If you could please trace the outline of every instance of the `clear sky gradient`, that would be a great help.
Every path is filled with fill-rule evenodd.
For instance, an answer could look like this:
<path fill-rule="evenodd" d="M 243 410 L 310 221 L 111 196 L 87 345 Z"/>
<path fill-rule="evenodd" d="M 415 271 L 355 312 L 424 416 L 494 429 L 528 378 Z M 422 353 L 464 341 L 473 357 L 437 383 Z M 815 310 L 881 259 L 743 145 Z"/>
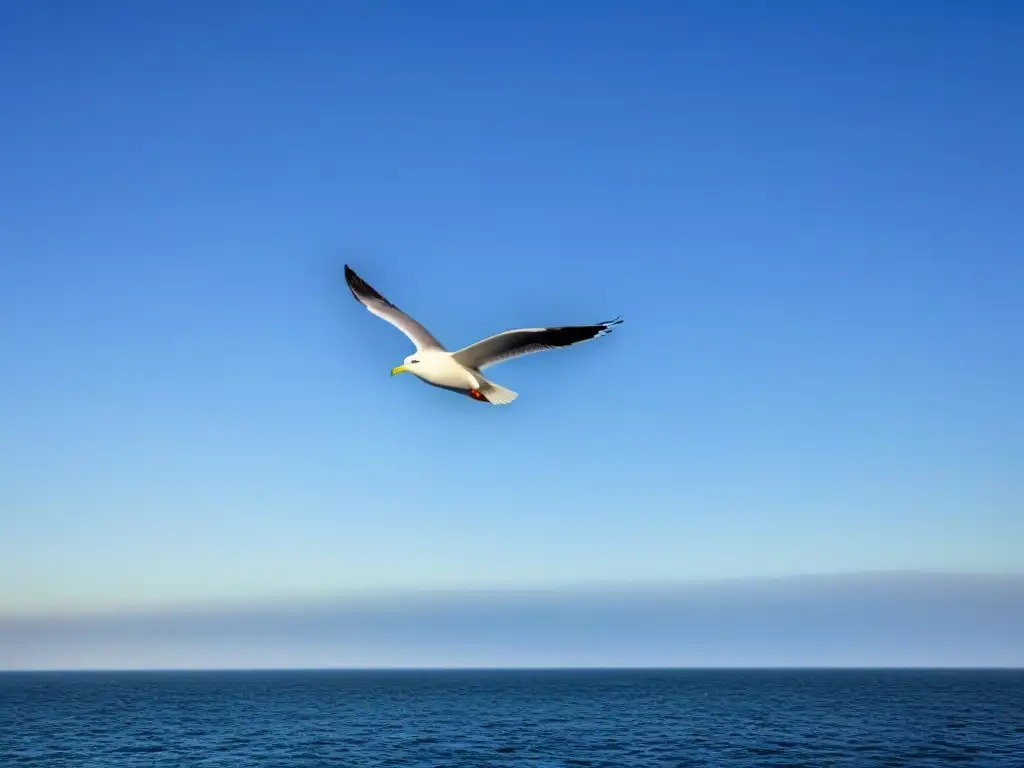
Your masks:
<path fill-rule="evenodd" d="M 1022 572 L 1024 565 L 1024 8 L 1019 3 L 595 2 L 578 9 L 566 3 L 48 2 L 0 3 L 0 616 L 77 613 L 227 601 L 316 598 L 386 590 L 632 585 L 862 571 Z M 405 337 L 354 302 L 340 276 L 345 262 L 453 348 L 510 327 L 626 319 L 609 338 L 496 366 L 492 378 L 521 394 L 511 407 L 489 407 L 387 372 L 412 350 Z"/>

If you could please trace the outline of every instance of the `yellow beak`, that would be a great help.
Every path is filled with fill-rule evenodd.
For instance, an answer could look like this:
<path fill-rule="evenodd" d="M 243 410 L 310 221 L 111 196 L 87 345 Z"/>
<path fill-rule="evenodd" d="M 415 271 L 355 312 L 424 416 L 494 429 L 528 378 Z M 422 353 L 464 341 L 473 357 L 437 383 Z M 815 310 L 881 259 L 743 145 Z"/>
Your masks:
<path fill-rule="evenodd" d="M 401 365 L 391 369 L 391 376 L 404 372 L 407 372 L 408 368 L 404 365 Z"/>

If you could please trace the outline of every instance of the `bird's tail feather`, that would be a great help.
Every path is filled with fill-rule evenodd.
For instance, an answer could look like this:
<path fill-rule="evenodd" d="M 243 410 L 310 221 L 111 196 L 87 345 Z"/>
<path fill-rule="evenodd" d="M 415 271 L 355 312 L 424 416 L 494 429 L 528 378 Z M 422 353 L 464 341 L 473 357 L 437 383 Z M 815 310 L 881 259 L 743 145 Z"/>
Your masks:
<path fill-rule="evenodd" d="M 498 405 L 505 405 L 510 403 L 518 397 L 518 393 L 487 380 L 481 382 L 480 392 L 491 404 Z"/>

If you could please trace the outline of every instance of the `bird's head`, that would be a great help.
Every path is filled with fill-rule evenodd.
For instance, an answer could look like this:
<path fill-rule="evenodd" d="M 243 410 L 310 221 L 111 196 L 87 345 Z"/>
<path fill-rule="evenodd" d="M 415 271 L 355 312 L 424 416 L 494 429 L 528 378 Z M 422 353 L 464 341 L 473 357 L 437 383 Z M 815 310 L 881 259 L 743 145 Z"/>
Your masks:
<path fill-rule="evenodd" d="M 416 368 L 419 364 L 418 354 L 415 353 L 408 356 L 404 359 L 403 364 L 391 369 L 391 375 L 393 376 L 405 372 L 416 373 Z"/>

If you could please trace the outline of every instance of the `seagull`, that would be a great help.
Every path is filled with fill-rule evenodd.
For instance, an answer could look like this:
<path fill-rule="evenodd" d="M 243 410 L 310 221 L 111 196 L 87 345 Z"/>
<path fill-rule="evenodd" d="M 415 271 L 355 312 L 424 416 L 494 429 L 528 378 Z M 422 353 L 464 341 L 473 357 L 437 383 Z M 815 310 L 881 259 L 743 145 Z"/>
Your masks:
<path fill-rule="evenodd" d="M 512 329 L 489 337 L 450 353 L 425 327 L 391 303 L 359 276 L 346 264 L 344 268 L 345 279 L 354 297 L 371 312 L 401 330 L 415 345 L 416 351 L 405 358 L 403 364 L 391 369 L 392 376 L 402 373 L 411 373 L 425 383 L 495 405 L 507 405 L 517 398 L 519 394 L 485 378 L 480 371 L 492 365 L 527 354 L 588 341 L 610 333 L 613 327 L 622 323 L 621 318 L 590 325 Z"/>

